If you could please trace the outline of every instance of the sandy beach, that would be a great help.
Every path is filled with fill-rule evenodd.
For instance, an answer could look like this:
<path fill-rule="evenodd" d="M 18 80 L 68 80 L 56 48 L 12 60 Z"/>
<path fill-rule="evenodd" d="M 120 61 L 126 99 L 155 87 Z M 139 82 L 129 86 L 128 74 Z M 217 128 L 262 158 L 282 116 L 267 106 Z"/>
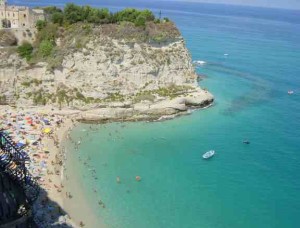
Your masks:
<path fill-rule="evenodd" d="M 37 225 L 43 227 L 47 227 L 59 225 L 61 227 L 94 227 L 94 224 L 101 224 L 101 220 L 95 216 L 92 210 L 87 203 L 82 184 L 76 174 L 77 172 L 76 167 L 72 167 L 72 161 L 67 161 L 68 153 L 74 152 L 73 148 L 79 147 L 79 142 L 72 140 L 70 133 L 72 129 L 82 117 L 82 113 L 75 110 L 62 109 L 64 110 L 55 109 L 51 106 L 39 107 L 17 108 L 9 106 L 1 106 L 0 115 L 0 126 L 24 152 L 28 154 L 30 161 L 27 167 L 30 174 L 37 179 L 40 189 L 40 193 L 33 206 L 34 219 Z M 178 115 L 169 115 L 164 118 L 162 117 L 156 120 L 163 120 L 175 118 Z M 110 115 L 111 121 L 117 121 Z M 146 117 L 146 119 L 152 120 L 152 118 Z M 133 121 L 130 118 L 125 121 Z M 68 143 L 71 145 L 65 147 Z"/>
<path fill-rule="evenodd" d="M 2 106 L 0 113 L 0 126 L 25 153 L 30 157 L 30 161 L 27 167 L 29 173 L 37 179 L 40 187 L 40 194 L 33 206 L 34 219 L 37 224 L 42 227 L 57 225 L 69 227 L 79 227 L 70 219 L 71 217 L 64 208 L 64 200 L 68 195 L 63 184 L 63 180 L 64 162 L 66 158 L 64 152 L 64 148 L 61 147 L 61 143 L 66 137 L 68 133 L 74 125 L 71 117 L 58 115 L 53 109 L 18 109 L 7 106 Z"/>

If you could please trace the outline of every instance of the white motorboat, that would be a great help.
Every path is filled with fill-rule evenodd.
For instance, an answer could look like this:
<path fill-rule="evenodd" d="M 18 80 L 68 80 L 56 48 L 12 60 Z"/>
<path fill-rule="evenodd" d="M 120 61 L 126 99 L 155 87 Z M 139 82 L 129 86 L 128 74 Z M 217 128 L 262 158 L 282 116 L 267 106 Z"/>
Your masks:
<path fill-rule="evenodd" d="M 204 153 L 202 157 L 205 159 L 208 159 L 214 156 L 215 152 L 214 150 L 211 150 L 209 151 L 205 153 Z"/>

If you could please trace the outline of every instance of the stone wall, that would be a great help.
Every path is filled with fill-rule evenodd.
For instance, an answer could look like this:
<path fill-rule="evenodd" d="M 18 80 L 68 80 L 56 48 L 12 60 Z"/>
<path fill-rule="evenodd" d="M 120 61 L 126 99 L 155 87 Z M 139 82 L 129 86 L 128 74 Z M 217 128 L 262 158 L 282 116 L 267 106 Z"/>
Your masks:
<path fill-rule="evenodd" d="M 36 28 L 13 28 L 9 29 L 1 29 L 5 32 L 8 32 L 14 35 L 17 41 L 17 45 L 19 45 L 23 43 L 24 42 L 28 42 L 32 44 L 35 40 L 35 39 L 37 32 Z M 3 46 L 5 47 L 5 45 L 2 45 L 1 41 L 0 43 L 0 47 Z"/>
<path fill-rule="evenodd" d="M 41 20 L 45 20 L 45 18 L 43 10 L 37 9 L 30 9 L 29 7 L 17 6 L 0 6 L 0 29 L 3 28 L 34 28 L 36 24 L 36 21 Z"/>

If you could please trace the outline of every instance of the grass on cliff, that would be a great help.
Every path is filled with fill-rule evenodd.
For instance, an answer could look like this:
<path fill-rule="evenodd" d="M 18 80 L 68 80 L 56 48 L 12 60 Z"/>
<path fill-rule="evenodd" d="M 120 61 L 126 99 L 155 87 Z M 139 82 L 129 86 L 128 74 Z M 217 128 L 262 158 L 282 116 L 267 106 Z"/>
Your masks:
<path fill-rule="evenodd" d="M 66 105 L 68 106 L 74 102 L 86 104 L 99 103 L 103 102 L 103 100 L 92 98 L 94 97 L 86 97 L 76 88 L 70 89 L 62 85 L 54 92 L 49 92 L 43 89 L 44 88 L 36 86 L 40 85 L 40 81 L 26 81 L 21 84 L 26 88 L 31 87 L 36 87 L 38 87 L 37 88 L 33 91 L 29 92 L 26 93 L 26 99 L 31 99 L 34 105 L 40 105 L 55 104 L 59 105 L 59 107 Z"/>
<path fill-rule="evenodd" d="M 102 104 L 106 105 L 111 102 L 124 102 L 128 100 L 135 103 L 139 103 L 145 101 L 155 102 L 159 97 L 163 97 L 171 99 L 175 98 L 181 95 L 186 95 L 187 92 L 193 90 L 193 87 L 184 85 L 182 86 L 177 85 L 173 85 L 166 87 L 153 90 L 143 90 L 133 95 L 124 95 L 119 92 L 111 93 L 107 94 L 106 98 L 96 98 L 84 96 L 79 89 L 75 88 L 69 88 L 63 84 L 59 85 L 55 92 L 50 92 L 43 89 L 41 81 L 35 79 L 35 80 L 21 82 L 24 88 L 35 88 L 34 90 L 26 93 L 26 99 L 31 99 L 34 105 L 56 104 L 61 107 L 65 105 L 70 106 L 76 104 L 80 106 L 90 104 Z M 0 102 L 4 102 L 4 98 L 0 97 Z"/>
<path fill-rule="evenodd" d="M 135 95 L 135 99 L 134 99 L 137 103 L 143 100 L 154 101 L 156 96 L 163 97 L 167 97 L 171 99 L 172 99 L 179 96 L 180 95 L 186 94 L 189 90 L 193 90 L 194 88 L 190 86 L 184 85 L 181 86 L 177 85 L 171 85 L 167 87 L 162 87 L 158 89 L 154 90 L 144 90 L 139 92 Z"/>
<path fill-rule="evenodd" d="M 47 20 L 37 22 L 36 26 L 38 30 L 35 43 L 32 45 L 26 42 L 18 47 L 18 54 L 32 64 L 43 61 L 48 63 L 49 71 L 60 67 L 64 56 L 76 50 L 84 48 L 89 41 L 93 41 L 95 38 L 104 36 L 117 39 L 122 39 L 133 42 L 147 42 L 160 43 L 181 36 L 175 25 L 166 18 L 162 20 L 155 18 L 154 14 L 148 10 L 138 10 L 129 8 L 115 13 L 110 12 L 106 9 L 93 8 L 89 6 L 80 6 L 73 4 L 67 4 L 64 10 L 54 7 L 48 7 L 44 8 Z"/>

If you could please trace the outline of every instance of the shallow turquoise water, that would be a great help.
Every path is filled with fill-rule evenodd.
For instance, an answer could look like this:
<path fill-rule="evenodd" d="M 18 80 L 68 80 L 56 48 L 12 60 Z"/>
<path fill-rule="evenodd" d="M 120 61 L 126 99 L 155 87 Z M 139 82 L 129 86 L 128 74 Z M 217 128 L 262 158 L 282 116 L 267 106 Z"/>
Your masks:
<path fill-rule="evenodd" d="M 248 227 L 299 227 L 300 203 L 300 78 L 300 20 L 288 20 L 290 13 L 286 11 L 280 11 L 277 17 L 286 19 L 277 20 L 249 15 L 223 15 L 221 9 L 217 8 L 218 15 L 206 12 L 200 7 L 187 12 L 176 11 L 163 11 L 171 18 L 176 21 L 182 32 L 194 60 L 202 60 L 208 63 L 197 71 L 207 76 L 200 84 L 210 90 L 216 97 L 215 105 L 209 109 L 195 112 L 191 115 L 165 122 L 153 123 L 116 123 L 91 127 L 95 130 L 90 130 L 88 125 L 80 125 L 73 133 L 73 137 L 83 140 L 78 152 L 73 152 L 72 165 L 79 168 L 79 180 L 87 194 L 89 203 L 108 227 L 128 227 L 135 228 L 170 227 L 174 228 L 189 227 L 229 227 L 233 228 Z M 201 155 L 209 149 L 216 149 L 216 156 L 209 161 L 202 160 Z M 100 199 L 105 203 L 106 209 L 100 208 L 96 202 Z M 251 145 L 245 145 L 241 142 L 246 138 L 251 141 Z M 291 88 L 296 93 L 290 97 L 287 93 Z M 136 174 L 143 178 L 139 183 L 135 181 Z M 121 184 L 116 183 L 116 176 L 120 176 Z M 95 169 L 97 178 L 95 181 L 92 169 Z M 266 14 L 272 14 L 267 9 Z"/>

